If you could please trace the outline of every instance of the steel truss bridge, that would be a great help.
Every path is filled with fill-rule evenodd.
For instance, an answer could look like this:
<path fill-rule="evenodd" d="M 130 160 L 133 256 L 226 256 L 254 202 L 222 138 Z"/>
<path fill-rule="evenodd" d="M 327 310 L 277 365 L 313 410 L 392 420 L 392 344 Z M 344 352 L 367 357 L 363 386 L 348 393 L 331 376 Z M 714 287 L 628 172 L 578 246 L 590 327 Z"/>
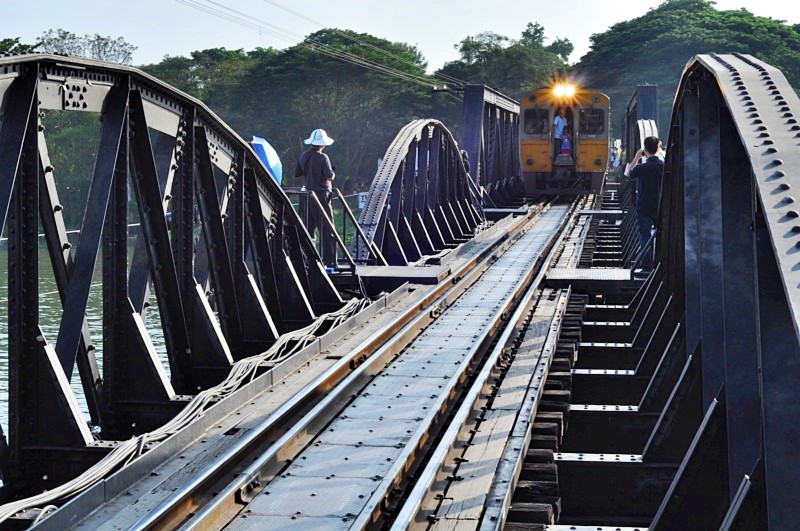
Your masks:
<path fill-rule="evenodd" d="M 632 274 L 642 256 L 637 237 L 634 183 L 610 171 L 601 194 L 524 198 L 519 178 L 517 103 L 485 86 L 465 87 L 462 141 L 475 170 L 468 175 L 451 132 L 437 120 L 416 120 L 401 130 L 389 148 L 358 220 L 339 193 L 341 220 L 326 218 L 339 250 L 336 266 L 327 271 L 301 219 L 320 204 L 312 194 L 302 198 L 300 214 L 244 141 L 202 103 L 135 69 L 61 56 L 32 54 L 0 57 L 0 218 L 7 241 L 5 325 L 8 336 L 8 432 L 0 448 L 3 483 L 0 522 L 5 528 L 179 528 L 690 529 L 790 529 L 796 525 L 800 494 L 800 388 L 800 219 L 794 191 L 798 187 L 799 97 L 779 71 L 747 55 L 696 55 L 684 70 L 669 124 L 660 128 L 668 151 L 657 230 L 651 240 L 657 265 L 646 277 Z M 51 113 L 94 113 L 102 125 L 78 237 L 68 235 L 58 169 L 51 164 L 45 117 Z M 653 87 L 638 87 L 625 114 L 629 154 L 656 128 Z M 89 297 L 102 293 L 102 339 L 94 339 L 88 317 Z M 55 333 L 45 333 L 40 312 L 50 298 L 63 311 Z M 40 277 L 52 271 L 59 293 L 40 293 Z M 70 382 L 79 380 L 86 412 L 82 412 Z M 50 259 L 40 260 L 40 231 Z"/>

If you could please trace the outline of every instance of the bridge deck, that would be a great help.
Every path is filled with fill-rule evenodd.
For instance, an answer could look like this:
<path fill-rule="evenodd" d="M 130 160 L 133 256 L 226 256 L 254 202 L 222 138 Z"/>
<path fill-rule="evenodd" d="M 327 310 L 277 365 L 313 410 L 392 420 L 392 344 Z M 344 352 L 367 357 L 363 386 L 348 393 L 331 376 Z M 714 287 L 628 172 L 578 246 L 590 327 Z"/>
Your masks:
<path fill-rule="evenodd" d="M 450 307 L 360 393 L 347 408 L 248 505 L 246 518 L 235 519 L 229 529 L 250 528 L 257 525 L 280 528 L 291 525 L 300 516 L 308 526 L 328 529 L 352 524 L 353 520 L 369 522 L 373 509 L 370 505 L 377 488 L 387 481 L 394 485 L 397 469 L 406 468 L 428 436 L 428 426 L 447 404 L 449 398 L 463 377 L 464 371 L 482 346 L 481 336 L 496 326 L 510 299 L 524 281 L 525 276 L 556 232 L 568 210 L 568 206 L 554 206 L 512 247 L 497 260 L 481 279 Z M 510 407 L 521 408 L 523 395 L 518 395 L 519 401 Z"/>
<path fill-rule="evenodd" d="M 302 392 L 314 379 L 322 376 L 343 357 L 355 350 L 373 335 L 387 328 L 408 308 L 418 305 L 429 296 L 434 286 L 410 284 L 377 303 L 384 305 L 372 315 L 350 326 L 350 330 L 336 338 L 328 339 L 327 335 L 320 338 L 322 346 L 310 352 L 306 349 L 297 354 L 288 365 L 294 369 L 277 367 L 275 377 L 254 395 L 242 401 L 242 405 L 215 420 L 207 430 L 197 429 L 190 443 L 173 441 L 170 445 L 173 457 L 154 467 L 150 467 L 140 480 L 128 484 L 120 495 L 113 495 L 114 489 L 95 489 L 112 494 L 107 502 L 79 523 L 81 527 L 96 529 L 116 529 L 129 526 L 155 507 L 178 486 L 185 484 L 193 474 L 207 466 L 232 448 L 261 422 L 272 415 L 293 396 Z M 458 271 L 476 261 L 508 237 L 509 232 L 525 221 L 509 218 L 495 224 L 471 241 L 454 249 L 443 258 L 449 270 Z M 60 514 L 87 513 L 80 508 L 87 497 L 92 505 L 98 494 L 91 494 L 77 498 L 56 515 L 47 519 L 44 524 L 58 527 Z M 109 480 L 116 485 L 118 481 L 113 475 Z M 206 416 L 215 414 L 211 409 Z"/>

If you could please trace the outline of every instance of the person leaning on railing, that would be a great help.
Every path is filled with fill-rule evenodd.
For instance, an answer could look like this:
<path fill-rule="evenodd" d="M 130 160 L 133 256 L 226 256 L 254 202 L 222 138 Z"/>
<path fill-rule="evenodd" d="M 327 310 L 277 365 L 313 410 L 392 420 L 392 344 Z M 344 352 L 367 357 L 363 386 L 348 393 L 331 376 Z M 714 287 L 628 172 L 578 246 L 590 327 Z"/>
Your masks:
<path fill-rule="evenodd" d="M 329 157 L 323 153 L 324 148 L 334 142 L 323 129 L 315 129 L 304 142 L 311 147 L 302 153 L 295 170 L 295 178 L 305 177 L 306 181 L 305 186 L 306 190 L 316 196 L 330 220 L 333 220 L 332 197 L 332 182 L 335 178 L 334 168 L 331 164 Z M 308 209 L 307 229 L 312 238 L 315 238 L 315 233 L 319 228 L 322 259 L 325 264 L 332 267 L 336 266 L 336 241 L 328 223 L 325 221 L 323 213 L 316 205 L 310 196 L 307 201 Z"/>

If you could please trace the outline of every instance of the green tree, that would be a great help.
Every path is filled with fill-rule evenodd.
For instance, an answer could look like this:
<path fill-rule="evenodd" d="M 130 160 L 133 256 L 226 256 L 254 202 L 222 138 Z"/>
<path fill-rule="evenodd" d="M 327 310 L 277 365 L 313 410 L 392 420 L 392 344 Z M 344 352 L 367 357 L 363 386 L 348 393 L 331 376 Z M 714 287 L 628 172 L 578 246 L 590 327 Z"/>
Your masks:
<path fill-rule="evenodd" d="M 549 45 L 545 46 L 545 31 L 543 26 L 538 23 L 529 23 L 518 41 L 491 32 L 487 32 L 466 38 L 455 46 L 461 56 L 460 60 L 449 62 L 441 69 L 440 73 L 466 80 L 472 83 L 480 83 L 488 85 L 505 93 L 512 97 L 518 97 L 531 90 L 548 83 L 559 71 L 565 70 L 567 58 L 574 48 L 568 39 L 557 39 Z"/>
<path fill-rule="evenodd" d="M 21 38 L 17 37 L 15 38 L 6 38 L 0 39 L 0 53 L 25 53 L 32 52 L 36 45 L 25 44 L 20 42 Z"/>
<path fill-rule="evenodd" d="M 590 51 L 576 64 L 576 69 L 589 84 L 609 94 L 617 117 L 621 115 L 636 85 L 645 82 L 659 85 L 660 109 L 659 124 L 665 136 L 674 94 L 686 63 L 696 54 L 714 52 L 722 54 L 735 52 L 749 54 L 780 68 L 794 87 L 800 87 L 800 34 L 796 28 L 778 20 L 756 16 L 745 9 L 718 11 L 713 2 L 705 0 L 668 0 L 641 17 L 616 24 L 603 33 L 592 35 Z M 615 128 L 621 124 L 612 122 Z"/>
<path fill-rule="evenodd" d="M 40 37 L 36 45 L 37 49 L 42 52 L 60 54 L 78 57 L 84 57 L 122 64 L 130 64 L 134 53 L 137 47 L 127 42 L 121 37 L 115 38 L 97 34 L 80 36 L 60 28 L 47 30 Z"/>

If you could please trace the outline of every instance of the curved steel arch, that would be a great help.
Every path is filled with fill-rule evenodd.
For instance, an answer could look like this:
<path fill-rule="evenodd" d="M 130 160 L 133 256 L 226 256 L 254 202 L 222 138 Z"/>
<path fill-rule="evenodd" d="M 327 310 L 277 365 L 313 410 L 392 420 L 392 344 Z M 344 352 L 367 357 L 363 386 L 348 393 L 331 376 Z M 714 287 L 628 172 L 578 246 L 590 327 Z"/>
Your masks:
<path fill-rule="evenodd" d="M 458 148 L 449 130 L 438 120 L 420 119 L 412 122 L 403 128 L 389 146 L 371 186 L 365 207 L 362 211 L 359 222 L 371 244 L 377 247 L 389 265 L 406 265 L 467 240 L 482 221 L 482 217 L 474 207 L 475 200 Z M 359 259 L 367 260 L 367 250 L 357 248 Z"/>
<path fill-rule="evenodd" d="M 288 200 L 247 143 L 199 101 L 136 69 L 97 61 L 44 54 L 0 56 L 0 109 L 4 110 L 0 138 L 0 221 L 9 238 L 8 286 L 10 459 L 3 481 L 25 490 L 25 477 L 48 477 L 45 487 L 59 483 L 98 458 L 94 450 L 62 462 L 58 452 L 42 453 L 41 448 L 86 449 L 93 441 L 68 385 L 77 364 L 92 420 L 106 439 L 120 439 L 158 427 L 175 413 L 175 407 L 164 407 L 181 394 L 190 394 L 224 379 L 234 361 L 264 351 L 283 333 L 306 326 L 322 314 L 343 307 L 343 300 L 329 279 L 310 238 Z M 68 239 L 58 192 L 58 170 L 50 162 L 42 116 L 50 110 L 99 113 L 101 120 L 99 145 L 77 246 Z M 56 338 L 46 338 L 40 327 L 40 308 L 38 235 L 41 220 L 58 289 L 63 315 Z M 102 247 L 103 374 L 99 370 L 85 315 L 95 266 Z M 159 361 L 143 322 L 152 283 L 170 367 L 169 379 Z M 134 196 L 141 225 L 131 255 L 129 251 L 129 198 Z"/>
<path fill-rule="evenodd" d="M 733 499 L 744 478 L 760 463 L 764 466 L 763 490 L 753 493 L 765 503 L 766 519 L 773 530 L 792 526 L 800 499 L 800 471 L 785 464 L 797 461 L 797 442 L 800 438 L 800 308 L 800 219 L 796 193 L 800 186 L 800 99 L 779 70 L 748 55 L 707 55 L 696 56 L 686 67 L 674 102 L 662 196 L 657 254 L 670 280 L 680 311 L 685 311 L 687 347 L 690 351 L 702 342 L 701 364 L 703 408 L 707 408 L 724 384 L 727 431 L 726 499 Z M 666 512 L 651 525 L 671 527 Z"/>

